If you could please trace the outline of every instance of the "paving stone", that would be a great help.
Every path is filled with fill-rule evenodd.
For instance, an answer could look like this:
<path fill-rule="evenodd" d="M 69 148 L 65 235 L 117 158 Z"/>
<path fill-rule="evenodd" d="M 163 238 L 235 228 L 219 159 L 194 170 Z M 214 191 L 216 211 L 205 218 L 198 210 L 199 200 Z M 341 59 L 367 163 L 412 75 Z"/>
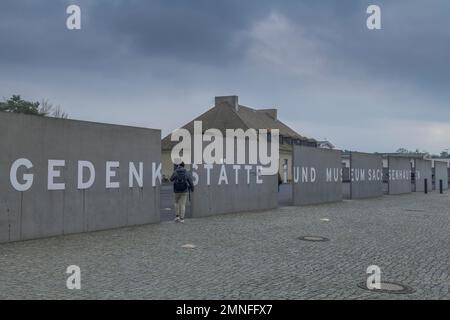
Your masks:
<path fill-rule="evenodd" d="M 273 211 L 245 213 L 187 220 L 184 225 L 171 222 L 143 226 L 0 245 L 0 299 L 266 299 L 450 299 L 450 193 L 441 195 L 437 193 L 404 195 L 303 207 L 283 207 Z M 374 264 L 381 268 L 383 280 L 403 283 L 415 289 L 414 294 L 404 295 L 369 292 L 356 286 L 367 279 L 366 268 Z M 70 265 L 78 265 L 81 269 L 81 290 L 67 290 L 65 269 Z M 304 242 L 296 238 L 306 235 L 316 235 L 329 238 L 329 242 Z M 195 244 L 195 249 L 181 248 L 186 244 Z M 423 213 L 404 209 L 424 209 Z M 331 221 L 320 221 L 325 216 Z"/>

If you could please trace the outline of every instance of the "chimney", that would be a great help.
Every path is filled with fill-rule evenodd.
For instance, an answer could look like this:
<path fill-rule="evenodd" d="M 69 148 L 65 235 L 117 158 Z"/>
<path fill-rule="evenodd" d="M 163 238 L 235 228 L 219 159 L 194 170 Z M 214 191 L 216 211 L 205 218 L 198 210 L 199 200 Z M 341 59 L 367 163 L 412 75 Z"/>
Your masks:
<path fill-rule="evenodd" d="M 267 114 L 269 116 L 275 120 L 277 120 L 277 109 L 273 108 L 275 109 L 260 109 L 256 111 L 261 112 L 263 112 Z"/>
<path fill-rule="evenodd" d="M 216 106 L 221 103 L 226 103 L 233 108 L 234 108 L 235 112 L 239 110 L 239 104 L 238 100 L 239 100 L 238 96 L 216 96 L 215 99 L 215 104 Z"/>

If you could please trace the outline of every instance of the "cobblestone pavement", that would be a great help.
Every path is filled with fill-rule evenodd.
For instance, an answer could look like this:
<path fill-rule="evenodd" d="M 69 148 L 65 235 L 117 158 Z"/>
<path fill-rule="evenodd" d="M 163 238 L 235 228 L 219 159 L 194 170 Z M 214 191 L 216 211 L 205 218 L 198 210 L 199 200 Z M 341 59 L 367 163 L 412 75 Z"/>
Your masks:
<path fill-rule="evenodd" d="M 234 214 L 215 217 L 189 220 L 184 225 L 167 222 L 156 225 L 143 226 L 0 245 L 0 298 L 115 299 L 349 299 L 450 299 L 450 191 L 443 195 L 437 193 L 388 196 L 377 199 L 350 201 L 334 204 L 303 207 L 284 207 L 274 211 Z M 416 289 L 415 293 L 404 295 L 375 293 L 359 288 L 357 284 L 366 281 L 366 268 L 374 263 L 382 269 L 382 280 L 399 282 Z M 67 290 L 65 269 L 70 265 L 78 265 L 81 269 L 81 290 Z M 329 242 L 308 242 L 297 240 L 301 235 L 320 235 L 330 238 Z M 186 244 L 194 244 L 196 248 L 182 248 Z"/>

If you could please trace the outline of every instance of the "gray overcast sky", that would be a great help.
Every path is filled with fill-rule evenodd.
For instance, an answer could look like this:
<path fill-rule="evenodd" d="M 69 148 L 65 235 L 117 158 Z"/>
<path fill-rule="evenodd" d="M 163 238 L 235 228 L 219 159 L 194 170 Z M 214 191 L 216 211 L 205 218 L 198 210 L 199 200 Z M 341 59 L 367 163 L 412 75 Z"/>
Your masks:
<path fill-rule="evenodd" d="M 425 150 L 437 153 L 450 146 L 450 1 L 446 0 L 296 1 L 240 0 L 97 0 L 69 1 L 1 0 L 0 5 L 0 98 L 18 94 L 29 100 L 48 99 L 70 113 L 70 118 L 158 128 L 165 134 L 212 107 L 214 95 L 239 95 L 242 104 L 258 108 L 279 107 L 279 118 L 302 134 L 319 139 L 327 138 L 340 148 L 364 151 L 394 151 L 400 147 Z M 82 9 L 82 30 L 70 31 L 66 29 L 66 6 L 77 3 Z M 382 30 L 371 31 L 366 28 L 366 10 L 369 4 L 378 4 L 382 11 Z"/>

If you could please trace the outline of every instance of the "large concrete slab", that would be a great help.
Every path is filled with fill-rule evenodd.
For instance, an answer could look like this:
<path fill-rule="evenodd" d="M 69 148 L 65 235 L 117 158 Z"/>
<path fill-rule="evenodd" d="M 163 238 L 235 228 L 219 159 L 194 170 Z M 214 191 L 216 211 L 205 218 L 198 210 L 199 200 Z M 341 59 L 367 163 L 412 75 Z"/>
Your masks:
<path fill-rule="evenodd" d="M 391 195 L 402 194 L 407 193 L 411 193 L 411 163 L 409 158 L 399 157 L 388 157 L 388 164 L 389 168 L 388 173 L 389 178 L 388 187 L 388 193 Z"/>
<path fill-rule="evenodd" d="M 431 161 L 427 160 L 416 159 L 415 162 L 415 169 L 414 167 L 415 175 L 415 191 L 418 192 L 424 192 L 425 190 L 425 184 L 427 184 L 427 188 L 428 192 L 432 192 L 432 165 Z"/>
<path fill-rule="evenodd" d="M 444 162 L 435 161 L 434 163 L 435 167 L 435 172 L 436 190 L 439 190 L 440 186 L 440 180 L 444 181 L 443 182 L 443 189 L 446 190 L 448 189 L 448 169 L 447 164 L 448 163 Z"/>
<path fill-rule="evenodd" d="M 345 199 L 349 199 L 351 198 L 350 183 L 351 182 L 343 182 L 342 185 L 342 190 L 343 198 Z"/>
<path fill-rule="evenodd" d="M 293 205 L 305 205 L 332 202 L 341 201 L 343 197 L 342 174 L 341 151 L 300 146 L 294 146 L 293 153 Z"/>
<path fill-rule="evenodd" d="M 0 242 L 4 242 L 29 239 L 157 222 L 160 222 L 159 198 L 159 179 L 153 173 L 153 163 L 156 169 L 160 162 L 161 153 L 160 130 L 155 130 L 41 117 L 0 112 Z M 10 177 L 12 165 L 16 160 L 21 158 L 28 159 L 32 164 L 32 168 L 19 167 L 16 175 L 19 183 L 24 184 L 24 174 L 32 174 L 33 184 L 27 191 L 18 191 L 12 185 Z M 90 161 L 95 168 L 95 181 L 89 189 L 81 189 L 78 185 L 78 161 Z M 64 190 L 50 190 L 49 179 L 49 160 L 65 160 L 64 165 L 55 167 L 60 176 L 53 179 L 55 183 L 64 183 Z M 133 188 L 129 188 L 129 165 L 131 161 L 139 171 L 139 162 L 143 163 L 143 187 L 139 187 L 135 180 Z M 120 182 L 119 188 L 106 188 L 106 161 L 117 161 L 120 167 L 112 169 L 116 176 L 111 178 L 111 182 Z M 89 171 L 84 168 L 84 183 L 89 179 Z"/>
<path fill-rule="evenodd" d="M 194 193 L 190 194 L 192 203 L 191 210 L 191 217 L 200 217 L 248 211 L 265 210 L 276 208 L 278 204 L 278 179 L 277 175 L 264 176 L 257 174 L 257 166 L 253 165 L 246 168 L 246 165 L 241 165 L 240 168 L 229 165 L 223 165 L 215 164 L 209 169 L 204 165 L 200 165 L 193 169 L 193 177 L 196 184 Z"/>
<path fill-rule="evenodd" d="M 351 199 L 360 199 L 365 198 L 378 197 L 383 195 L 383 172 L 382 155 L 355 152 L 351 152 L 350 159 L 350 193 Z"/>

